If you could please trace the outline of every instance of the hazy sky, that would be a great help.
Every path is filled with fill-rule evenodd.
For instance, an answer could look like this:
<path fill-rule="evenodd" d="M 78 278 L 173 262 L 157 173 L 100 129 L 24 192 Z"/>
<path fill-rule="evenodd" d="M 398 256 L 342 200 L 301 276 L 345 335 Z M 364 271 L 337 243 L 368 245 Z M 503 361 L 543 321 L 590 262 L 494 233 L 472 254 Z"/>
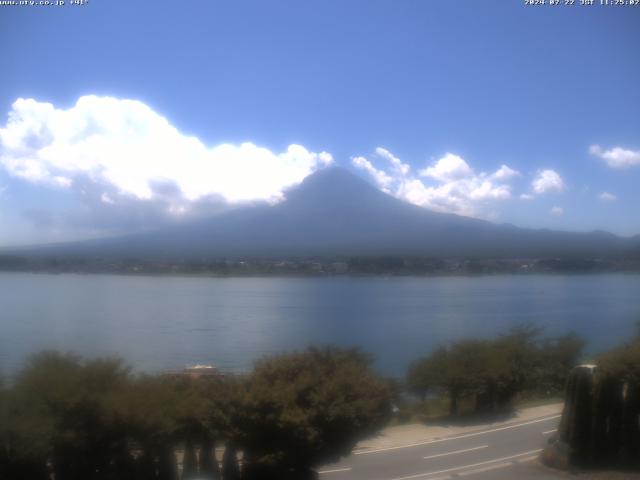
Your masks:
<path fill-rule="evenodd" d="M 91 0 L 84 7 L 69 4 L 62 6 L 0 6 L 0 246 L 119 233 L 212 213 L 227 205 L 259 200 L 282 201 L 282 191 L 318 169 L 334 163 L 350 168 L 393 195 L 428 208 L 528 226 L 581 230 L 604 229 L 626 235 L 640 233 L 640 6 L 524 6 L 524 1 L 334 0 L 279 1 L 197 0 L 187 2 Z"/>

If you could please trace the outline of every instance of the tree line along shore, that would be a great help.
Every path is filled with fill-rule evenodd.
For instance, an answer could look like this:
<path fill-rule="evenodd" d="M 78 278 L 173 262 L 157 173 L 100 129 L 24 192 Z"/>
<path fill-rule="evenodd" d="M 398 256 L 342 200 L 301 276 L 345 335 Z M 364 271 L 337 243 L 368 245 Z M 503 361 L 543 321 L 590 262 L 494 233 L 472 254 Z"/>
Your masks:
<path fill-rule="evenodd" d="M 93 273 L 152 275 L 247 276 L 288 276 L 359 275 L 460 275 L 519 274 L 640 272 L 640 258 L 613 257 L 609 258 L 470 258 L 386 257 L 233 258 L 208 259 L 198 258 L 170 259 L 158 259 L 63 256 L 33 256 L 0 254 L 0 272 Z"/>

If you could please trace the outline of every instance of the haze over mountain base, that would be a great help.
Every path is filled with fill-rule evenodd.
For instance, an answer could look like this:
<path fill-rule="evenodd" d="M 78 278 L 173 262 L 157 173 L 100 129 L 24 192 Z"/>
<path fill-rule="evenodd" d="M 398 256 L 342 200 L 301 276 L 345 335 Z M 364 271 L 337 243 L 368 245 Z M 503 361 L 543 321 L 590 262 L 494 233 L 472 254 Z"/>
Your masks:
<path fill-rule="evenodd" d="M 423 261 L 417 272 L 459 270 L 459 266 L 443 266 L 434 261 L 445 259 L 471 259 L 481 261 L 480 271 L 513 271 L 514 264 L 497 268 L 487 260 L 522 259 L 559 259 L 565 261 L 591 260 L 587 270 L 601 269 L 598 265 L 607 265 L 606 270 L 617 269 L 628 259 L 640 258 L 640 237 L 625 238 L 599 231 L 584 233 L 526 229 L 456 215 L 433 212 L 404 202 L 382 192 L 346 170 L 335 167 L 318 171 L 286 193 L 286 200 L 276 205 L 260 204 L 235 209 L 203 220 L 146 233 L 113 238 L 9 250 L 4 251 L 6 261 L 7 255 L 41 259 L 47 258 L 92 260 L 94 266 L 98 258 L 112 263 L 135 259 L 145 265 L 155 261 L 177 266 L 182 262 L 205 264 L 217 261 L 239 261 L 251 260 L 265 262 L 272 267 L 281 260 L 306 259 L 311 264 L 320 260 L 323 264 L 344 262 L 345 258 L 384 258 L 404 259 L 404 266 L 420 264 L 416 259 L 433 259 L 433 266 L 425 267 Z M 339 273 L 344 267 L 331 267 Z M 315 267 L 301 269 L 313 271 Z M 521 261 L 515 268 L 523 267 Z"/>

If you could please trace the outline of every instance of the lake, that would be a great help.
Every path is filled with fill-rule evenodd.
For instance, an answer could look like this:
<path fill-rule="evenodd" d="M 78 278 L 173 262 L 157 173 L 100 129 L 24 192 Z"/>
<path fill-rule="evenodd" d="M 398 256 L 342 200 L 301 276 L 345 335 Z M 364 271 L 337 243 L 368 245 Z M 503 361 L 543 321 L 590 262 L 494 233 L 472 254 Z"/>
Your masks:
<path fill-rule="evenodd" d="M 70 350 L 85 355 L 117 354 L 125 358 L 136 370 L 154 371 L 199 363 L 212 363 L 224 370 L 239 371 L 249 369 L 255 359 L 268 354 L 303 348 L 310 344 L 333 344 L 359 347 L 375 356 L 375 367 L 383 374 L 401 376 L 410 362 L 444 342 L 467 337 L 491 337 L 525 321 L 542 326 L 552 336 L 573 330 L 587 339 L 589 352 L 607 348 L 629 339 L 636 331 L 635 323 L 640 319 L 640 275 L 538 276 L 422 277 L 243 278 L 213 278 L 29 274 L 1 273 L 0 278 L 0 371 L 9 374 L 19 370 L 29 354 L 44 349 Z"/>

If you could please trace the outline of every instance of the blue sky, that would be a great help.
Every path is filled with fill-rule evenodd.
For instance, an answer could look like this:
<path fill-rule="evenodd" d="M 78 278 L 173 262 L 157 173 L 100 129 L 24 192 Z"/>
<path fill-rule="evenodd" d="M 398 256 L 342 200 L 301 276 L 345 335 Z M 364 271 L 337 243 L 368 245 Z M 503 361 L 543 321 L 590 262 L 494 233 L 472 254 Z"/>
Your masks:
<path fill-rule="evenodd" d="M 283 191 L 317 169 L 332 163 L 350 168 L 391 194 L 429 208 L 531 227 L 577 230 L 606 229 L 622 235 L 640 234 L 640 81 L 640 6 L 525 6 L 523 1 L 236 1 L 185 2 L 90 0 L 86 6 L 0 8 L 0 246 L 115 234 L 214 213 L 228 205 L 257 200 L 282 201 Z"/>

